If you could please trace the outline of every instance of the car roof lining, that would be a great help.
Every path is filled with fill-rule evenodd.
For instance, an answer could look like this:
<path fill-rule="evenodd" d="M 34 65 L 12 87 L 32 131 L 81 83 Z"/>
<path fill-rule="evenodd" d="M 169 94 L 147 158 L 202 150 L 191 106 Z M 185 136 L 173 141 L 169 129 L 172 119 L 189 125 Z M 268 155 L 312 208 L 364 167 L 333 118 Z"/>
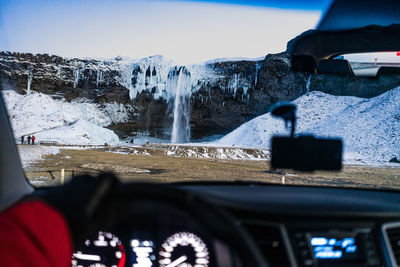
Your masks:
<path fill-rule="evenodd" d="M 354 0 L 350 1 L 346 0 L 336 0 L 331 5 L 319 23 L 317 29 L 324 31 L 335 31 L 352 29 L 357 28 L 362 28 L 370 25 L 385 26 L 389 26 L 392 24 L 400 24 L 400 6 L 398 0 L 382 0 L 378 1 L 374 0 Z"/>
<path fill-rule="evenodd" d="M 313 57 L 318 62 L 324 59 L 328 59 L 338 55 L 347 54 L 373 52 L 396 51 L 400 51 L 400 24 L 394 24 L 390 26 L 379 26 L 373 25 L 358 29 L 354 29 L 341 31 L 330 31 L 310 30 L 302 34 L 289 42 L 287 48 L 287 52 L 291 55 L 308 55 Z"/>

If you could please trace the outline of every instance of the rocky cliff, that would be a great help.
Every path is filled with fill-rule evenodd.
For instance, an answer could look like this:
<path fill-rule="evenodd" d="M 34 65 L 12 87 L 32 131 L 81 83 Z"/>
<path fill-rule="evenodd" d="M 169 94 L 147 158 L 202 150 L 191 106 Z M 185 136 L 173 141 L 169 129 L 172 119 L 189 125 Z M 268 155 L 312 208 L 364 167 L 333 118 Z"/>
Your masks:
<path fill-rule="evenodd" d="M 88 100 L 101 106 L 111 103 L 121 104 L 124 108 L 124 114 L 129 117 L 123 120 L 111 122 L 107 127 L 113 130 L 121 138 L 143 134 L 166 139 L 170 138 L 173 126 L 174 108 L 178 84 L 182 82 L 180 77 L 182 68 L 160 56 L 156 56 L 135 60 L 120 57 L 105 60 L 91 59 L 73 59 L 47 55 L 20 53 L 0 52 L 0 89 L 14 90 L 20 94 L 26 94 L 28 89 L 49 95 L 55 99 L 61 99 L 69 102 L 77 100 Z M 224 134 L 236 128 L 245 122 L 269 111 L 270 106 L 277 101 L 291 101 L 302 95 L 308 90 L 317 90 L 336 95 L 352 95 L 362 97 L 373 97 L 400 84 L 399 79 L 389 77 L 371 78 L 346 77 L 323 75 L 311 75 L 292 72 L 288 53 L 266 55 L 265 60 L 215 60 L 199 65 L 189 65 L 184 67 L 185 76 L 189 77 L 185 98 L 189 101 L 189 121 L 192 139 L 197 139 L 216 134 Z"/>
<path fill-rule="evenodd" d="M 178 66 L 160 56 L 156 56 L 135 60 L 120 57 L 109 60 L 81 59 L 72 59 L 48 55 L 0 52 L 0 89 L 10 89 L 25 95 L 28 89 L 51 95 L 53 98 L 71 101 L 78 99 L 87 99 L 95 103 L 120 103 L 131 107 L 128 122 L 111 123 L 108 127 L 116 132 L 121 138 L 143 133 L 162 138 L 169 138 L 173 117 L 172 111 L 176 88 L 170 84 L 174 77 L 178 77 Z M 185 67 L 191 75 L 190 94 L 190 118 L 191 136 L 195 139 L 214 134 L 225 134 L 252 118 L 268 111 L 270 105 L 277 100 L 292 100 L 305 92 L 306 78 L 304 74 L 292 74 L 286 54 L 268 55 L 264 60 L 216 60 L 200 65 L 190 65 Z"/>

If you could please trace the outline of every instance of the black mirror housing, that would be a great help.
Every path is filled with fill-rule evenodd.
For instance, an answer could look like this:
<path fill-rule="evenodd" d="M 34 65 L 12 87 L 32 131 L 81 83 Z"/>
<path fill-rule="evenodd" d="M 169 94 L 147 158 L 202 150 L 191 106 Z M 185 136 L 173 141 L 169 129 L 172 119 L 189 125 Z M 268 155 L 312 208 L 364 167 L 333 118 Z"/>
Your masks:
<path fill-rule="evenodd" d="M 343 143 L 341 139 L 319 139 L 312 136 L 300 136 L 295 138 L 279 136 L 273 136 L 271 143 L 272 156 L 271 161 L 271 167 L 275 169 L 280 168 L 311 172 L 317 170 L 324 170 L 337 171 L 341 170 L 342 164 Z"/>

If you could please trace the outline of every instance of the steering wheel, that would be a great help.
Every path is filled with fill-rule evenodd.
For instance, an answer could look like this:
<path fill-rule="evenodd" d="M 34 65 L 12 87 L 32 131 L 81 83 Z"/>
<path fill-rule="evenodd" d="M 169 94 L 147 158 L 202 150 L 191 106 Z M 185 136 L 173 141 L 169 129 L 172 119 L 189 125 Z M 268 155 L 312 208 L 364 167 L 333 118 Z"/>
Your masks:
<path fill-rule="evenodd" d="M 165 185 L 158 184 L 138 183 L 121 183 L 114 188 L 110 194 L 100 205 L 97 213 L 94 219 L 97 225 L 102 229 L 116 229 L 120 233 L 125 231 L 128 235 L 133 231 L 140 234 L 140 229 L 156 229 L 172 223 L 188 227 L 196 231 L 205 232 L 224 243 L 232 253 L 233 259 L 227 259 L 223 250 L 215 251 L 214 256 L 215 260 L 208 266 L 244 266 L 267 267 L 268 264 L 259 250 L 252 238 L 236 219 L 223 209 L 212 204 L 205 199 L 193 193 L 185 191 Z M 192 265 L 167 264 L 164 266 L 190 266 Z"/>

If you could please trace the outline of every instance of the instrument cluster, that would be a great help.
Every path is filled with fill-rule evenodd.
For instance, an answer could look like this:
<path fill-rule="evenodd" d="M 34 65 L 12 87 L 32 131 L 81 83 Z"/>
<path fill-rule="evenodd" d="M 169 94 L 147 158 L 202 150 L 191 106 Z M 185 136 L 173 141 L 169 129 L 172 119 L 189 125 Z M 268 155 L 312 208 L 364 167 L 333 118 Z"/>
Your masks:
<path fill-rule="evenodd" d="M 156 240 L 133 237 L 123 240 L 109 232 L 100 231 L 97 237 L 91 240 L 86 240 L 83 248 L 74 253 L 72 259 L 72 266 L 79 266 L 98 267 L 102 266 L 119 267 L 127 266 L 138 267 L 149 267 L 153 266 L 168 267 L 208 267 L 210 263 L 210 258 L 209 247 L 203 239 L 198 235 L 192 232 L 184 231 L 174 233 L 168 236 L 161 242 Z"/>

